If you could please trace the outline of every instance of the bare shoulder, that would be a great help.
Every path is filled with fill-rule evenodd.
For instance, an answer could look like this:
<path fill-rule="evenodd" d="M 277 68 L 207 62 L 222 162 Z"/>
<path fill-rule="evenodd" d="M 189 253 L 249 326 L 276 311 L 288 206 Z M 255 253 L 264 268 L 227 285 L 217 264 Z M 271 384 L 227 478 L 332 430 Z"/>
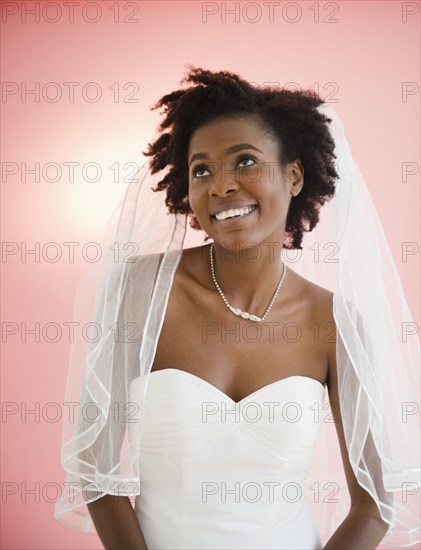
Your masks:
<path fill-rule="evenodd" d="M 206 287 L 212 288 L 210 277 L 209 248 L 202 245 L 184 249 L 180 263 L 177 271 L 177 275 L 180 282 L 184 282 L 188 284 L 194 282 Z"/>
<path fill-rule="evenodd" d="M 290 268 L 288 275 L 291 280 L 297 296 L 305 296 L 307 300 L 307 304 L 313 315 L 315 315 L 320 320 L 325 320 L 326 322 L 333 321 L 333 292 L 310 281 L 297 273 Z"/>
<path fill-rule="evenodd" d="M 337 380 L 336 369 L 336 352 L 337 330 L 333 310 L 333 301 L 334 293 L 329 290 L 310 281 L 290 269 L 289 274 L 291 280 L 296 291 L 297 301 L 307 311 L 306 320 L 312 328 L 312 339 L 317 342 L 317 347 L 322 346 L 323 354 L 325 358 L 327 369 L 327 377 L 326 381 L 328 385 L 333 380 Z"/>
<path fill-rule="evenodd" d="M 333 303 L 334 293 L 325 288 L 306 280 L 308 291 L 312 296 L 313 303 L 318 319 L 320 319 L 320 334 L 324 341 L 328 368 L 327 384 L 331 398 L 338 403 L 337 386 L 336 347 L 338 336 L 336 324 L 333 311 Z"/>
<path fill-rule="evenodd" d="M 182 257 L 180 263 L 179 270 L 186 274 L 190 275 L 196 271 L 200 266 L 203 261 L 204 254 L 205 248 L 202 246 L 198 246 L 194 247 L 188 248 L 183 249 Z"/>

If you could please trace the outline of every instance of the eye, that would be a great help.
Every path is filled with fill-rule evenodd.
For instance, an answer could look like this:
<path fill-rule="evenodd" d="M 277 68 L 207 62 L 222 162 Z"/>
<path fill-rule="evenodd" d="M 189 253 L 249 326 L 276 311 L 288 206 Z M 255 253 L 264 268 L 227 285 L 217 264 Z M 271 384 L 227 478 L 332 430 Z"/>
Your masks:
<path fill-rule="evenodd" d="M 250 160 L 251 160 L 253 164 L 255 163 L 255 159 L 253 157 L 246 155 L 241 155 L 238 160 L 238 164 L 239 164 L 245 161 Z M 244 166 L 240 166 L 240 168 L 244 168 L 248 166 L 250 166 L 250 164 Z"/>
<path fill-rule="evenodd" d="M 201 179 L 205 178 L 211 174 L 207 165 L 201 163 L 192 169 L 192 177 L 197 179 Z M 241 169 L 251 166 L 257 162 L 252 156 L 247 155 L 243 155 L 237 158 L 237 167 Z M 248 164 L 240 165 L 247 161 L 251 161 L 253 164 Z M 207 174 L 198 174 L 203 171 L 208 172 Z"/>
<path fill-rule="evenodd" d="M 209 171 L 206 165 L 202 164 L 200 164 L 192 169 L 192 176 L 199 179 L 207 176 L 205 175 L 207 174 L 198 175 L 198 172 L 202 171 Z"/>

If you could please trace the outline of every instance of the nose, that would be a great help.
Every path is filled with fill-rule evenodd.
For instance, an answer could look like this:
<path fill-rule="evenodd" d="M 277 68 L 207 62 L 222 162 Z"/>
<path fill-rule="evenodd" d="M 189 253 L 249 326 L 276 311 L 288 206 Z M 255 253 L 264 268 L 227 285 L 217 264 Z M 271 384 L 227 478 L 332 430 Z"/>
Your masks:
<path fill-rule="evenodd" d="M 221 164 L 215 172 L 214 176 L 209 187 L 209 196 L 224 196 L 230 193 L 236 192 L 239 189 L 240 185 L 235 176 L 235 170 L 228 170 L 225 163 L 221 163 Z"/>

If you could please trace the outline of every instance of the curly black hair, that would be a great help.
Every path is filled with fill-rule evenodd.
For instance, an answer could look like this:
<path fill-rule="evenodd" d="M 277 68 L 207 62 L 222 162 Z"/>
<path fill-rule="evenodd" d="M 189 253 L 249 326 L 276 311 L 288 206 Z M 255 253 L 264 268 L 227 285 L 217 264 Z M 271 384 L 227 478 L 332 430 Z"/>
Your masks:
<path fill-rule="evenodd" d="M 159 114 L 166 116 L 159 126 L 160 131 L 171 130 L 161 134 L 154 142 L 148 144 L 148 150 L 142 154 L 152 157 L 150 161 L 151 172 L 156 173 L 169 165 L 170 169 L 153 191 L 166 191 L 165 203 L 170 213 L 189 214 L 191 227 L 200 231 L 201 227 L 188 202 L 189 181 L 187 155 L 190 138 L 195 130 L 206 123 L 225 116 L 257 115 L 265 128 L 276 137 L 279 145 L 281 167 L 299 158 L 303 164 L 305 183 L 299 194 L 292 199 L 288 212 L 285 230 L 286 237 L 283 247 L 287 249 L 302 249 L 303 231 L 310 232 L 318 224 L 320 207 L 333 197 L 338 176 L 334 162 L 334 144 L 327 123 L 332 121 L 316 109 L 324 101 L 312 90 L 294 91 L 252 85 L 234 73 L 225 71 L 213 72 L 188 65 L 189 72 L 179 83 L 190 82 L 192 86 L 172 92 L 162 97 L 152 106 L 151 110 L 166 106 Z"/>

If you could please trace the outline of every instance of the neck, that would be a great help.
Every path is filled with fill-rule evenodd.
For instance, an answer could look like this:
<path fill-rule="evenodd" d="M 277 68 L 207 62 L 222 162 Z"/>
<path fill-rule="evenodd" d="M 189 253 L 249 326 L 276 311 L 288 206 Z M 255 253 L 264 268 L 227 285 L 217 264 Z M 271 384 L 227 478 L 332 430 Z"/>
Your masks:
<path fill-rule="evenodd" d="M 213 260 L 215 277 L 225 297 L 231 305 L 245 311 L 258 315 L 262 315 L 268 306 L 278 285 L 284 269 L 282 258 L 282 242 L 270 242 L 253 245 L 245 248 L 230 251 L 213 242 Z M 209 265 L 209 276 L 216 291 L 218 292 L 212 279 L 210 265 L 210 254 L 211 245 L 204 247 Z"/>

